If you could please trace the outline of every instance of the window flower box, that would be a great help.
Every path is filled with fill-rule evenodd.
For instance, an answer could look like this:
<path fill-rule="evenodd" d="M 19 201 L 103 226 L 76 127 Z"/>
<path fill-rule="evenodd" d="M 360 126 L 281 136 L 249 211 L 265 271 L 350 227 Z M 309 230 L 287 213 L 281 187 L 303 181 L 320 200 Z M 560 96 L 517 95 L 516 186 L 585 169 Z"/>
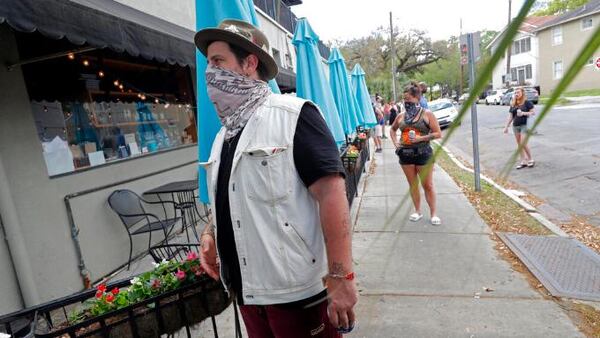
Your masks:
<path fill-rule="evenodd" d="M 179 262 L 173 260 L 155 264 L 154 270 L 142 274 L 129 281 L 123 281 L 107 285 L 102 284 L 94 290 L 89 290 L 51 302 L 37 309 L 33 323 L 33 333 L 35 337 L 46 338 L 88 337 L 95 338 L 157 338 L 165 334 L 173 334 L 186 326 L 189 335 L 189 327 L 200 322 L 209 317 L 219 314 L 231 304 L 232 300 L 221 284 L 206 275 L 201 269 L 199 260 L 195 253 L 190 253 L 185 261 Z"/>

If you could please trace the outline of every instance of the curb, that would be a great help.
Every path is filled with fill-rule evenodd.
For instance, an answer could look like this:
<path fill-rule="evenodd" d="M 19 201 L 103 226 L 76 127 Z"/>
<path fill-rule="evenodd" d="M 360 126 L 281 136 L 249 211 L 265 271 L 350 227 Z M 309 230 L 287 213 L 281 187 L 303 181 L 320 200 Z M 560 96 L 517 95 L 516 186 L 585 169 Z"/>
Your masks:
<path fill-rule="evenodd" d="M 556 235 L 562 237 L 570 237 L 569 235 L 548 219 L 538 212 L 536 208 L 498 184 L 490 178 L 482 174 L 479 176 L 485 181 L 500 191 L 505 195 L 522 207 L 525 211 L 550 231 Z M 441 145 L 441 148 L 445 151 L 453 162 L 460 168 L 470 173 L 474 173 L 474 170 L 467 167 L 459 160 L 456 157 L 447 147 Z M 436 141 L 434 141 L 439 147 L 440 143 Z"/>

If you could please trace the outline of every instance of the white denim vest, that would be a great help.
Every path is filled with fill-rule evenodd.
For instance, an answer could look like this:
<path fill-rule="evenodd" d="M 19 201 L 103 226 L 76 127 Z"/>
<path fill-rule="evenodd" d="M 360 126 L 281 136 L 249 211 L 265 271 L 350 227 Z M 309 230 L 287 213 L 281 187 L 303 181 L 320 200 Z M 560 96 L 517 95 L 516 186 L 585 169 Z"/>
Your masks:
<path fill-rule="evenodd" d="M 242 278 L 242 295 L 245 305 L 265 305 L 298 301 L 317 294 L 323 290 L 322 278 L 327 274 L 326 253 L 317 203 L 303 183 L 296 169 L 293 156 L 294 136 L 300 111 L 306 101 L 292 96 L 271 94 L 264 104 L 259 107 L 255 115 L 249 120 L 240 137 L 234 157 L 229 185 L 229 198 L 232 221 Z M 211 208 L 215 210 L 215 199 L 219 165 L 225 130 L 223 127 L 216 136 L 208 162 L 201 163 L 207 171 L 207 182 Z"/>

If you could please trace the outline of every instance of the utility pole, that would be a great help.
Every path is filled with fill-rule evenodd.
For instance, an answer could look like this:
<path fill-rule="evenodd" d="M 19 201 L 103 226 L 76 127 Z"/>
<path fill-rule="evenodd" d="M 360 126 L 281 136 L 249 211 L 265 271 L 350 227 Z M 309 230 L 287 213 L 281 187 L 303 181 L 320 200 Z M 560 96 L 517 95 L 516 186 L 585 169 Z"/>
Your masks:
<path fill-rule="evenodd" d="M 460 91 L 458 94 L 458 98 L 462 95 L 463 91 L 464 75 L 464 66 L 462 60 L 463 54 L 461 46 L 459 46 L 459 56 L 461 60 L 460 65 L 460 81 L 459 85 Z M 462 18 L 460 18 L 460 23 L 459 42 L 462 35 Z"/>
<path fill-rule="evenodd" d="M 477 108 L 476 104 L 477 100 L 474 100 L 471 106 L 471 120 L 472 128 L 473 150 L 474 175 L 475 191 L 481 191 L 480 176 L 480 163 L 479 156 L 478 133 Z M 474 41 L 473 33 L 468 33 L 467 36 L 468 64 L 469 74 L 469 85 L 472 92 L 475 82 L 475 64 Z"/>
<path fill-rule="evenodd" d="M 396 73 L 394 61 L 395 54 L 393 26 L 392 16 L 392 12 L 390 11 L 389 15 L 390 23 L 390 37 L 391 63 L 392 81 L 393 99 L 395 102 L 398 98 L 397 99 L 396 86 Z"/>
<path fill-rule="evenodd" d="M 510 62 L 511 64 L 511 52 L 513 44 L 512 41 L 507 50 L 507 56 L 506 81 L 506 85 L 507 89 L 510 85 L 510 81 L 513 79 L 510 79 L 511 73 Z M 508 0 L 508 18 L 507 29 L 511 22 L 511 6 L 512 0 Z"/>

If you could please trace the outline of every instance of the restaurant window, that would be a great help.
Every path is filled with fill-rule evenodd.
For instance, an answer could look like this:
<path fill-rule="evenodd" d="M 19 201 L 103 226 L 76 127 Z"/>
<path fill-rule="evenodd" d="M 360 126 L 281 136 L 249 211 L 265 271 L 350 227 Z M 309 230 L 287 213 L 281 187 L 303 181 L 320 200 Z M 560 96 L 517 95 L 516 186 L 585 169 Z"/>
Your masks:
<path fill-rule="evenodd" d="M 42 144 L 43 154 L 50 176 L 84 169 L 108 163 L 176 148 L 197 142 L 194 95 L 190 67 L 172 65 L 112 51 L 108 49 L 95 49 L 87 48 L 85 52 L 77 52 L 77 47 L 64 40 L 53 40 L 45 38 L 37 33 L 16 33 L 21 60 L 46 55 L 59 55 L 63 51 L 76 51 L 21 66 L 30 100 L 39 140 Z"/>
<path fill-rule="evenodd" d="M 272 52 L 273 58 L 278 66 L 279 67 L 281 68 L 281 56 L 279 50 L 272 48 Z"/>

